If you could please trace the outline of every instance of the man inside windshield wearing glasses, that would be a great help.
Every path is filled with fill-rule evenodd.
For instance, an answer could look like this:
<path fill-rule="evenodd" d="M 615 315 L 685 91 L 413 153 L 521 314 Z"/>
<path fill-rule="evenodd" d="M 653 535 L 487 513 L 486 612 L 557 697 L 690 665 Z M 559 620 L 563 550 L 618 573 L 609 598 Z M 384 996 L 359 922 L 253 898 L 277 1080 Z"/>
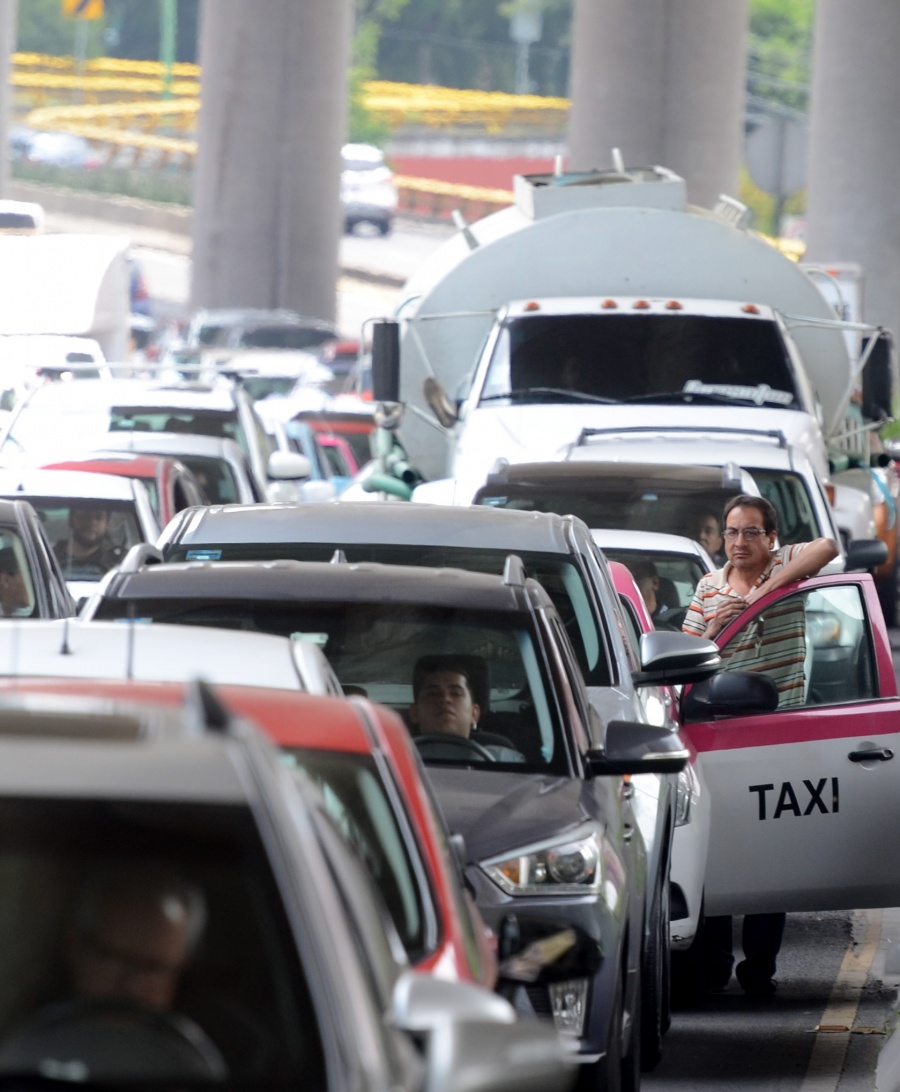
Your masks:
<path fill-rule="evenodd" d="M 764 595 L 791 582 L 813 576 L 839 554 L 834 540 L 825 537 L 776 549 L 777 521 L 775 508 L 763 498 L 742 494 L 729 500 L 723 515 L 726 564 L 700 580 L 682 627 L 685 632 L 714 639 L 745 608 Z M 804 702 L 805 619 L 801 600 L 788 600 L 753 620 L 723 652 L 724 667 L 763 671 L 770 676 L 779 688 L 779 708 Z M 784 913 L 745 914 L 742 929 L 743 960 L 734 969 L 741 986 L 749 996 L 762 997 L 773 995 L 777 985 L 773 977 L 785 925 Z M 710 916 L 704 923 L 704 988 L 717 991 L 727 988 L 734 964 L 731 916 Z"/>

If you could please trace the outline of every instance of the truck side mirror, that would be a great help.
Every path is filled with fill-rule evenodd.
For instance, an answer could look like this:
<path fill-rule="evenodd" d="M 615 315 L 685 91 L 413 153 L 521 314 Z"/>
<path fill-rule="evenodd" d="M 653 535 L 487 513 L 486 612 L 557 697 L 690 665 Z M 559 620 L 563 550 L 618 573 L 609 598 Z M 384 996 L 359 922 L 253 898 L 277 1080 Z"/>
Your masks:
<path fill-rule="evenodd" d="M 392 320 L 377 320 L 372 325 L 372 393 L 374 402 L 399 402 L 400 350 L 399 323 Z"/>
<path fill-rule="evenodd" d="M 896 364 L 895 349 L 892 334 L 886 329 L 882 328 L 874 335 L 875 341 L 862 373 L 862 410 L 865 420 L 880 421 L 892 415 L 896 385 Z M 868 345 L 869 338 L 863 342 L 865 349 Z"/>

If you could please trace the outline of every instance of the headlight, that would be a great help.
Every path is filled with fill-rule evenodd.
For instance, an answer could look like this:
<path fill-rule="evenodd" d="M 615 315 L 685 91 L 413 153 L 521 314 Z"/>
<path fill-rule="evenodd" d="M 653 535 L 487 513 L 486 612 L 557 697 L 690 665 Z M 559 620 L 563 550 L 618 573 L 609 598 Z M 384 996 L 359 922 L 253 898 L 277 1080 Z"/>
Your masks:
<path fill-rule="evenodd" d="M 685 825 L 690 822 L 693 796 L 695 789 L 696 777 L 691 766 L 687 765 L 678 775 L 676 793 L 675 826 Z"/>
<path fill-rule="evenodd" d="M 506 856 L 481 862 L 482 869 L 507 894 L 515 896 L 584 894 L 601 888 L 611 851 L 600 834 L 592 832 L 525 848 L 513 856 Z"/>

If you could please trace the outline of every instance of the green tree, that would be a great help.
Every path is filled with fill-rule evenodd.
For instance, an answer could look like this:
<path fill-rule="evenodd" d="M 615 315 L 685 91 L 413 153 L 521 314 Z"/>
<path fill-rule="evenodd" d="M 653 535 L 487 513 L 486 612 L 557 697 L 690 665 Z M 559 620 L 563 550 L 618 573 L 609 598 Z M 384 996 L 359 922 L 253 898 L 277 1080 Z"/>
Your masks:
<path fill-rule="evenodd" d="M 758 101 L 800 112 L 807 111 L 811 64 L 814 0 L 750 0 L 750 37 L 748 55 L 748 92 L 751 102 Z"/>

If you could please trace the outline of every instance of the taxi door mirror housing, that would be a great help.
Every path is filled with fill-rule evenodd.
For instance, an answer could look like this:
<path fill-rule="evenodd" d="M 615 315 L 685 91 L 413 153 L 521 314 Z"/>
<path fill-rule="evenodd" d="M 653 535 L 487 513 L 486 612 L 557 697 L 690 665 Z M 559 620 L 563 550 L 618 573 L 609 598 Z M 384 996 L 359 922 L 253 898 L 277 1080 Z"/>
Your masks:
<path fill-rule="evenodd" d="M 614 720 L 607 723 L 604 748 L 589 750 L 584 758 L 591 773 L 596 776 L 648 773 L 673 774 L 681 772 L 691 756 L 678 733 L 670 728 L 623 720 Z"/>
<path fill-rule="evenodd" d="M 675 685 L 702 681 L 716 673 L 721 665 L 720 649 L 714 642 L 706 638 L 683 633 L 659 630 L 642 635 L 640 647 L 641 655 L 641 670 L 633 674 L 634 685 L 643 686 Z"/>
<path fill-rule="evenodd" d="M 777 686 L 769 676 L 761 672 L 735 670 L 721 673 L 692 687 L 682 700 L 682 718 L 685 722 L 709 720 L 722 717 L 771 713 L 777 708 L 779 699 Z"/>

